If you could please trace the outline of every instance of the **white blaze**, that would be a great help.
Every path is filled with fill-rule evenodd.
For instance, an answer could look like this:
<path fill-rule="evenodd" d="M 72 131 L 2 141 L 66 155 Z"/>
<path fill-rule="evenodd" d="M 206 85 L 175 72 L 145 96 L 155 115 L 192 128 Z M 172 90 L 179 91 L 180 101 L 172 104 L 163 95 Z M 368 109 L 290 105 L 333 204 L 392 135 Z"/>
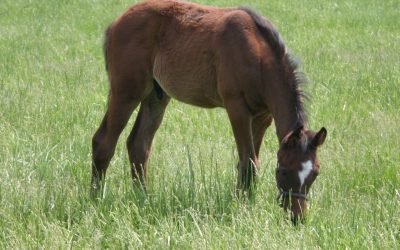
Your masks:
<path fill-rule="evenodd" d="M 301 185 L 300 187 L 301 189 L 303 185 L 305 180 L 308 176 L 310 173 L 312 169 L 312 164 L 311 160 L 302 163 L 302 170 L 298 173 Z"/>

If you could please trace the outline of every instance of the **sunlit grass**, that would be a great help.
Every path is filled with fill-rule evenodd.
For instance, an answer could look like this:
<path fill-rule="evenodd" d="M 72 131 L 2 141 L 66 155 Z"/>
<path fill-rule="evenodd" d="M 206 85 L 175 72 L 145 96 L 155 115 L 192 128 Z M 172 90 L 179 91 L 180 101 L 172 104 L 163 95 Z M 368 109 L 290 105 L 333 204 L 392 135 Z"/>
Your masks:
<path fill-rule="evenodd" d="M 104 200 L 93 201 L 88 198 L 90 175 L 90 140 L 105 111 L 108 88 L 101 49 L 104 28 L 133 2 L 124 0 L 104 1 L 16 1 L 2 0 L 0 7 L 0 248 L 11 249 L 52 248 L 166 248 L 254 248 L 265 249 L 364 248 L 399 249 L 400 233 L 400 163 L 398 127 L 400 120 L 400 60 L 399 1 L 267 1 L 203 1 L 199 2 L 221 6 L 252 5 L 275 23 L 291 50 L 303 60 L 302 69 L 312 81 L 307 90 L 313 95 L 309 107 L 311 128 L 328 127 L 328 138 L 320 153 L 322 171 L 312 190 L 309 219 L 305 225 L 294 228 L 275 202 L 276 190 L 273 172 L 277 142 L 273 126 L 267 133 L 262 150 L 262 169 L 255 200 L 249 203 L 238 201 L 234 195 L 237 155 L 227 116 L 223 109 L 205 110 L 172 101 L 156 137 L 150 162 L 148 198 L 132 190 L 125 141 L 132 125 L 132 119 L 122 135 L 108 173 Z"/>

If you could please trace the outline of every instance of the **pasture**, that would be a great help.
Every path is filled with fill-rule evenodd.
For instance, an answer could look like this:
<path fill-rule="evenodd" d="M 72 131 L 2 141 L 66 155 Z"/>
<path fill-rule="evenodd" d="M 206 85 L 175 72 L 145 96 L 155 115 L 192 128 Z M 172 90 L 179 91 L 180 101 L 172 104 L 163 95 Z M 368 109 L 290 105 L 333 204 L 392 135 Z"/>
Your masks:
<path fill-rule="evenodd" d="M 311 81 L 305 88 L 313 96 L 307 104 L 309 112 L 309 127 L 315 130 L 325 125 L 328 131 L 327 140 L 320 150 L 321 173 L 311 189 L 309 215 L 306 224 L 293 227 L 276 200 L 277 192 L 274 175 L 278 143 L 273 125 L 268 129 L 261 150 L 261 174 L 254 200 L 243 202 L 235 198 L 237 152 L 227 115 L 223 109 L 201 109 L 173 101 L 168 106 L 164 120 L 156 136 L 149 164 L 148 198 L 132 190 L 128 158 L 125 142 L 133 123 L 132 118 L 121 136 L 108 173 L 102 199 L 93 201 L 89 196 L 91 172 L 91 138 L 102 118 L 107 104 L 108 85 L 102 51 L 104 28 L 135 1 L 119 0 L 28 0 L 1 0 L 0 5 L 0 249 L 95 249 L 110 248 L 235 249 L 398 249 L 400 244 L 400 139 L 399 135 L 400 113 L 400 3 L 396 0 L 379 1 L 369 0 L 331 1 L 280 1 L 200 0 L 196 2 L 222 7 L 245 5 L 255 8 L 275 24 L 291 51 L 301 59 L 303 71 Z"/>

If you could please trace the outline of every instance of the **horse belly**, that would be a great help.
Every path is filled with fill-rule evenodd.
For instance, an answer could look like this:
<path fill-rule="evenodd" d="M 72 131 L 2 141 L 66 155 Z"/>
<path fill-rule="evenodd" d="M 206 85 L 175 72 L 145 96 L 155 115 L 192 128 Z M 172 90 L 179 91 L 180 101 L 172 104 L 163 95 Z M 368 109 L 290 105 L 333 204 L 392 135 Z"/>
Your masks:
<path fill-rule="evenodd" d="M 171 97 L 188 104 L 209 108 L 222 106 L 222 102 L 217 89 L 217 84 L 214 67 L 207 54 L 208 53 L 193 55 L 197 53 L 185 53 L 181 50 L 171 50 L 173 51 L 158 52 L 155 58 L 153 68 L 153 75 L 163 90 Z"/>

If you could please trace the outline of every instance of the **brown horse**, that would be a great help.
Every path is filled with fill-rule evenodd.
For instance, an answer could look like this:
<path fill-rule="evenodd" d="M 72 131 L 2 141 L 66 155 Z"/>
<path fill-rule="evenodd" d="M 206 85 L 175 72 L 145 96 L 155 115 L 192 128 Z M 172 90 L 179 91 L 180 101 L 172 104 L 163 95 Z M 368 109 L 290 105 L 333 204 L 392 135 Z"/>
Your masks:
<path fill-rule="evenodd" d="M 140 108 L 134 127 L 127 140 L 127 144 L 134 182 L 139 183 L 145 188 L 146 182 L 147 164 L 154 135 L 162 120 L 165 109 L 171 97 L 186 103 L 206 108 L 221 107 L 226 108 L 233 131 L 239 156 L 238 171 L 238 189 L 249 195 L 260 167 L 259 153 L 265 131 L 274 118 L 280 146 L 278 153 L 277 182 L 285 210 L 290 207 L 294 218 L 304 214 L 306 209 L 306 195 L 320 170 L 316 154 L 317 148 L 324 142 L 327 132 L 323 127 L 317 134 L 306 129 L 306 114 L 303 103 L 303 93 L 300 89 L 301 78 L 297 72 L 297 66 L 291 58 L 279 34 L 270 22 L 248 8 L 214 8 L 192 3 L 172 0 L 162 1 L 146 1 L 133 6 L 114 22 L 106 31 L 104 47 L 106 66 L 111 86 L 108 109 L 101 124 L 93 138 L 92 195 L 100 188 L 118 139 L 134 109 L 140 104 Z"/>

